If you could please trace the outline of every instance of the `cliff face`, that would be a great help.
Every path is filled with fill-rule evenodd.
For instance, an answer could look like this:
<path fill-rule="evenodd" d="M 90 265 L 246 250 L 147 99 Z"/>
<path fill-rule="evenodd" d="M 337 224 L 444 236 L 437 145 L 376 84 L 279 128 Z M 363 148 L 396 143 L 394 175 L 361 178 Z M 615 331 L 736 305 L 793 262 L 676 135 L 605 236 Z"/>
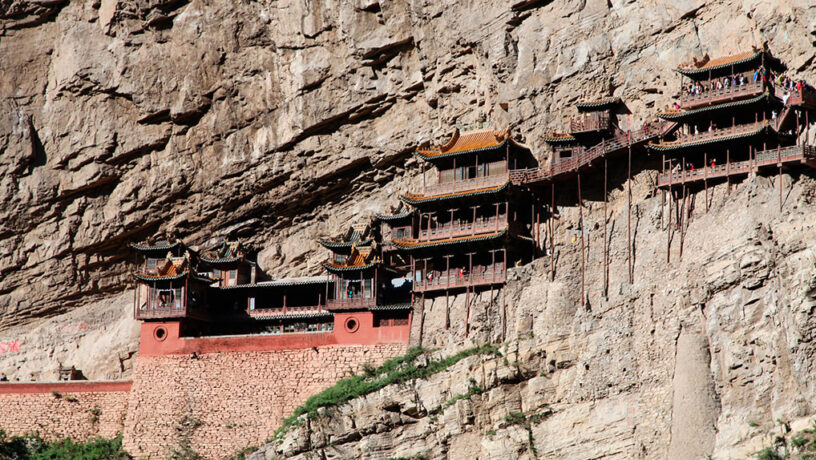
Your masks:
<path fill-rule="evenodd" d="M 812 66 L 816 8 L 805 1 L 624 1 L 620 0 L 492 1 L 164 1 L 0 1 L 0 332 L 117 295 L 129 285 L 126 242 L 164 232 L 205 247 L 228 235 L 260 248 L 260 266 L 277 275 L 318 273 L 323 255 L 314 240 L 396 203 L 396 194 L 421 183 L 418 165 L 409 153 L 420 142 L 439 139 L 453 124 L 491 120 L 496 127 L 511 126 L 536 153 L 543 153 L 542 133 L 563 126 L 575 101 L 612 93 L 625 99 L 634 127 L 677 94 L 681 82 L 672 69 L 692 56 L 731 54 L 765 42 L 790 67 L 791 75 L 816 81 Z M 506 314 L 481 298 L 472 315 L 477 326 L 469 340 L 507 340 L 525 371 L 471 402 L 475 415 L 440 428 L 429 423 L 437 438 L 425 451 L 453 456 L 455 444 L 497 458 L 530 454 L 525 433 L 499 427 L 505 413 L 538 411 L 545 402 L 554 412 L 530 427 L 539 452 L 567 456 L 726 456 L 743 448 L 774 420 L 814 414 L 812 306 L 812 178 L 797 173 L 783 177 L 790 189 L 782 215 L 776 213 L 776 178 L 755 177 L 737 185 L 729 196 L 719 186 L 707 215 L 699 197 L 679 260 L 679 235 L 674 234 L 672 262 L 665 263 L 666 232 L 659 229 L 660 198 L 651 195 L 652 159 L 638 160 L 634 192 L 635 285 L 626 282 L 626 219 L 621 170 L 613 171 L 609 298 L 601 299 L 600 234 L 590 234 L 586 281 L 590 308 L 579 307 L 580 253 L 569 241 L 578 210 L 566 196 L 556 227 L 556 281 L 547 281 L 548 258 L 522 268 L 506 293 Z M 440 330 L 441 302 L 427 304 L 425 344 L 453 349 L 462 345 L 463 298 L 453 302 L 454 330 Z M 407 452 L 417 433 L 386 422 L 390 453 Z M 588 220 L 599 223 L 598 188 L 588 179 Z M 467 361 L 449 372 L 455 380 L 486 364 Z M 315 453 L 316 443 L 301 448 L 305 456 Z M 360 441 L 348 449 L 366 449 L 364 432 Z M 123 352 L 133 347 L 119 343 L 110 348 Z M 380 413 L 376 401 L 363 412 Z"/>

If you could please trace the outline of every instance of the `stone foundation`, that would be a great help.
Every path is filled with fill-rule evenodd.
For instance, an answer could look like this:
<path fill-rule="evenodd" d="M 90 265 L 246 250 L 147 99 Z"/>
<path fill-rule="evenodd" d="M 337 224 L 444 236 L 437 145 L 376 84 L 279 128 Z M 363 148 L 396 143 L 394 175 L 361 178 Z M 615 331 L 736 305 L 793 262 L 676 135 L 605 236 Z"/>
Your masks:
<path fill-rule="evenodd" d="M 86 440 L 95 436 L 111 438 L 124 431 L 128 400 L 130 382 L 66 382 L 47 384 L 9 383 L 0 385 L 0 428 L 10 435 L 24 435 L 36 432 L 46 439 L 69 437 L 75 440 Z"/>

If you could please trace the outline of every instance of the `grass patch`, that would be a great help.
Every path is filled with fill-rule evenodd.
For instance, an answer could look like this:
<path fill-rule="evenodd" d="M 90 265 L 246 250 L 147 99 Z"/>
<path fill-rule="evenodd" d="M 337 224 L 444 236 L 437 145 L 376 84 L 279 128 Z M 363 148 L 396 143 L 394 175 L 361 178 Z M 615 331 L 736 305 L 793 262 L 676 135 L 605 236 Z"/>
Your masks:
<path fill-rule="evenodd" d="M 782 460 L 782 457 L 778 454 L 776 450 L 770 447 L 766 447 L 757 454 L 757 460 Z"/>
<path fill-rule="evenodd" d="M 116 460 L 133 459 L 130 455 L 122 449 L 122 436 L 120 435 L 113 439 L 94 438 L 86 442 L 78 443 L 70 439 L 64 439 L 48 442 L 44 441 L 38 434 L 9 437 L 4 431 L 0 429 L 0 458 L 12 460 L 42 460 L 65 459 L 100 460 Z"/>
<path fill-rule="evenodd" d="M 339 381 L 333 386 L 308 398 L 306 402 L 295 410 L 292 415 L 286 418 L 275 434 L 275 438 L 279 438 L 290 428 L 295 425 L 299 417 L 306 414 L 311 417 L 315 416 L 319 408 L 330 408 L 346 402 L 352 399 L 366 395 L 379 390 L 390 384 L 397 384 L 416 379 L 424 379 L 434 374 L 444 370 L 463 359 L 473 355 L 500 354 L 498 349 L 491 345 L 483 345 L 462 351 L 446 358 L 430 361 L 424 366 L 419 367 L 415 363 L 418 358 L 428 351 L 420 347 L 412 347 L 405 355 L 387 360 L 379 368 L 365 367 L 363 374 L 350 377 Z"/>

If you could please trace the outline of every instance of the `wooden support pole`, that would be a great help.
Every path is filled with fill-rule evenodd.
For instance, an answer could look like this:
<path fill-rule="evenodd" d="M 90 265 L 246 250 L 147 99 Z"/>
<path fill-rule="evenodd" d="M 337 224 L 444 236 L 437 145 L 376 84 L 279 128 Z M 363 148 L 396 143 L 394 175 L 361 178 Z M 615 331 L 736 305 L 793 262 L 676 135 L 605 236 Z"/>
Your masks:
<path fill-rule="evenodd" d="M 551 270 L 550 275 L 551 281 L 554 281 L 555 271 L 554 266 L 555 268 L 554 261 L 555 256 L 554 249 L 554 223 L 555 201 L 555 184 L 554 181 L 551 185 L 551 196 L 550 219 L 550 232 L 549 236 L 550 240 L 550 254 Z"/>
<path fill-rule="evenodd" d="M 604 299 L 609 292 L 609 255 L 606 251 L 607 242 L 606 229 L 606 222 L 607 218 L 606 209 L 608 192 L 607 185 L 607 165 L 606 156 L 604 156 L 604 239 L 603 243 L 604 249 L 603 253 L 604 255 L 604 282 L 603 287 Z"/>
<path fill-rule="evenodd" d="M 584 232 L 583 210 L 581 188 L 581 180 L 580 171 L 577 174 L 577 183 L 579 204 L 578 202 L 579 210 L 579 223 L 581 231 L 581 305 L 585 306 L 585 255 Z"/>
<path fill-rule="evenodd" d="M 631 178 L 631 160 L 632 158 L 631 139 L 628 137 L 632 135 L 630 130 L 627 135 L 629 141 L 628 154 L 628 173 L 627 177 L 628 191 L 628 203 L 627 201 L 628 210 L 627 214 L 628 220 L 627 224 L 628 236 L 628 265 L 629 283 L 633 285 L 633 273 L 632 254 L 633 250 L 632 245 L 631 222 L 631 207 L 632 201 Z"/>
<path fill-rule="evenodd" d="M 727 187 L 727 191 L 730 195 L 731 190 L 730 171 L 730 149 L 726 149 L 726 169 Z"/>
<path fill-rule="evenodd" d="M 707 213 L 708 211 L 708 196 L 707 179 L 708 171 L 707 152 L 704 152 L 704 166 L 703 164 L 704 172 L 704 177 L 705 199 L 705 207 Z"/>
<path fill-rule="evenodd" d="M 666 229 L 667 229 L 667 248 L 666 259 L 667 263 L 670 263 L 670 246 L 671 242 L 672 220 L 672 203 L 673 199 L 672 190 L 673 174 L 673 170 L 669 162 L 669 173 L 670 181 L 669 179 L 668 202 L 668 221 Z"/>
<path fill-rule="evenodd" d="M 778 160 L 778 171 L 779 193 L 779 211 L 781 214 L 783 202 L 783 194 L 782 173 L 781 150 L 781 148 L 778 144 L 777 148 Z"/>
<path fill-rule="evenodd" d="M 661 203 L 660 226 L 661 231 L 664 227 L 664 211 L 666 194 L 664 189 L 661 189 Z M 662 156 L 662 174 L 665 175 L 666 173 L 666 164 L 665 153 Z M 671 181 L 671 171 L 669 168 L 669 181 Z"/>
<path fill-rule="evenodd" d="M 468 283 L 466 287 L 466 314 L 465 335 L 466 339 L 469 335 L 469 327 L 470 311 L 471 307 L 470 302 L 470 291 L 472 288 L 472 282 L 473 260 L 472 262 L 473 253 L 469 253 L 469 262 L 468 279 Z"/>

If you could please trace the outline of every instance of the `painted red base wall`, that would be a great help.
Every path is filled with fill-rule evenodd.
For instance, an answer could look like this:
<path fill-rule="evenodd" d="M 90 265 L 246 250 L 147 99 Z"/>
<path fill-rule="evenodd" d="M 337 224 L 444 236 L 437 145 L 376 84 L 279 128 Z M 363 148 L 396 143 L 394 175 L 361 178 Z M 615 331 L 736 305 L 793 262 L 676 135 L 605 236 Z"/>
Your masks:
<path fill-rule="evenodd" d="M 180 337 L 180 323 L 176 321 L 142 323 L 140 342 L 140 355 L 145 356 L 216 353 L 221 352 L 242 352 L 304 349 L 335 345 L 369 345 L 399 343 L 407 344 L 409 339 L 410 325 L 399 326 L 375 327 L 372 312 L 335 313 L 334 332 L 294 333 L 275 335 L 258 335 L 188 338 Z"/>

